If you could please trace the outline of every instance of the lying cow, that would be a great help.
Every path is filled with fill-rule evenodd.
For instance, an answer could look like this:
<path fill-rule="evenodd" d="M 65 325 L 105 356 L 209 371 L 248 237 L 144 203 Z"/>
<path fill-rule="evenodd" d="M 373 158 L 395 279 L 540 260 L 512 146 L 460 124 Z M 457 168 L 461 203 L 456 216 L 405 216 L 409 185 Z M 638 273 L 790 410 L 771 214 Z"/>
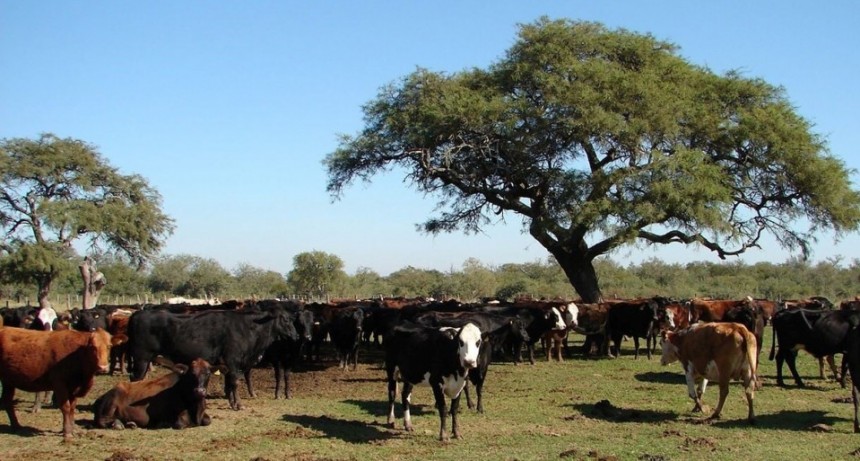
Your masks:
<path fill-rule="evenodd" d="M 398 380 L 403 383 L 401 399 L 404 410 L 404 426 L 407 431 L 413 431 L 409 406 L 413 385 L 427 383 L 432 387 L 436 405 L 440 418 L 439 440 L 448 441 L 447 427 L 447 412 L 445 396 L 451 399 L 450 413 L 452 420 L 452 432 L 455 439 L 460 437 L 457 414 L 462 391 L 466 383 L 468 371 L 476 367 L 481 340 L 481 331 L 471 322 L 460 328 L 445 327 L 441 328 L 414 326 L 398 326 L 383 340 L 386 352 L 385 367 L 387 375 L 389 408 L 388 423 L 393 427 L 395 423 L 394 404 Z"/>
<path fill-rule="evenodd" d="M 695 401 L 694 412 L 703 410 L 702 396 L 709 380 L 718 380 L 720 392 L 718 405 L 709 420 L 718 419 L 728 394 L 730 379 L 742 379 L 748 405 L 748 422 L 754 425 L 755 419 L 753 404 L 755 381 L 755 371 L 757 363 L 755 337 L 746 327 L 737 323 L 697 323 L 685 329 L 666 333 L 664 340 L 661 362 L 664 366 L 679 360 L 685 373 L 689 396 Z"/>
<path fill-rule="evenodd" d="M 109 428 L 122 429 L 126 427 L 163 427 L 168 426 L 177 429 L 196 426 L 208 426 L 212 419 L 205 413 L 207 388 L 211 374 L 216 370 L 227 370 L 222 367 L 213 367 L 203 359 L 194 359 L 190 365 L 176 364 L 159 357 L 155 362 L 172 369 L 171 372 L 159 377 L 133 382 L 122 382 L 97 399 L 93 405 L 95 425 L 100 428 Z"/>
<path fill-rule="evenodd" d="M 63 434 L 66 441 L 73 436 L 74 420 L 77 399 L 86 395 L 93 385 L 94 374 L 108 372 L 108 360 L 111 337 L 104 329 L 93 332 L 80 332 L 72 330 L 54 331 L 37 331 L 3 326 L 0 330 L 0 382 L 3 390 L 0 400 L 8 415 L 11 427 L 16 430 L 21 427 L 15 412 L 14 399 L 16 388 L 28 392 L 53 391 L 53 398 L 63 415 Z"/>

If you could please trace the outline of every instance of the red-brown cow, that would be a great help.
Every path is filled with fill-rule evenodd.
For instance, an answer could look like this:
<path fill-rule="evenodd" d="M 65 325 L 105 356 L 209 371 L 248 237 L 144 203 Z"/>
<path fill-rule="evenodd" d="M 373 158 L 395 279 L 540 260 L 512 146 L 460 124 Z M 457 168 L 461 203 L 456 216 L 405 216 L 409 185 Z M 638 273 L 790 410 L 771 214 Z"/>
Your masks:
<path fill-rule="evenodd" d="M 12 428 L 18 430 L 21 426 L 15 413 L 14 398 L 16 388 L 29 392 L 54 391 L 54 399 L 63 414 L 63 435 L 67 440 L 73 436 L 75 410 L 77 398 L 85 396 L 92 386 L 94 374 L 108 372 L 108 359 L 111 337 L 104 329 L 93 332 L 80 332 L 72 330 L 46 332 L 6 327 L 0 329 L 0 382 L 3 388 L 0 402 L 6 410 Z"/>
<path fill-rule="evenodd" d="M 718 419 L 728 394 L 730 379 L 742 379 L 748 405 L 748 421 L 752 424 L 756 420 L 753 406 L 755 383 L 755 372 L 757 365 L 756 350 L 756 338 L 740 323 L 699 323 L 682 330 L 666 333 L 661 360 L 663 366 L 679 360 L 685 373 L 689 396 L 696 402 L 693 411 L 704 411 L 702 399 L 708 380 L 717 380 L 719 384 L 719 399 L 717 407 L 708 419 Z"/>
<path fill-rule="evenodd" d="M 177 429 L 195 426 L 208 426 L 212 419 L 205 413 L 207 388 L 211 374 L 216 370 L 227 370 L 211 366 L 206 360 L 198 358 L 192 361 L 190 365 L 176 364 L 160 357 L 155 361 L 173 370 L 162 376 L 135 382 L 122 382 L 97 399 L 93 405 L 95 425 L 100 428 L 149 427 L 158 427 L 167 426 Z"/>

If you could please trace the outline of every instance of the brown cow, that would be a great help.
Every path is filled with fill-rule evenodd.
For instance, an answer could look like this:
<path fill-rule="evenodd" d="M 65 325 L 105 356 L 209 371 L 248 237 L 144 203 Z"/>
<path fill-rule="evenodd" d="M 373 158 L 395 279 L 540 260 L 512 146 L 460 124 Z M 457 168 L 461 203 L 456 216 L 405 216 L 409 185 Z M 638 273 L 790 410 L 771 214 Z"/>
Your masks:
<path fill-rule="evenodd" d="M 704 411 L 702 399 L 708 380 L 718 380 L 720 392 L 718 405 L 713 413 L 708 419 L 718 419 L 728 394 L 730 379 L 742 379 L 748 405 L 748 420 L 751 425 L 755 422 L 753 403 L 756 379 L 755 372 L 757 364 L 756 347 L 756 338 L 740 323 L 697 323 L 685 329 L 666 333 L 661 361 L 664 366 L 679 360 L 685 373 L 689 396 L 695 401 L 694 411 Z"/>
<path fill-rule="evenodd" d="M 12 428 L 16 430 L 21 427 L 15 412 L 14 397 L 16 389 L 30 392 L 53 391 L 55 400 L 63 415 L 63 435 L 67 440 L 73 436 L 75 407 L 77 398 L 85 396 L 92 386 L 94 374 L 108 372 L 108 359 L 111 337 L 104 329 L 93 332 L 80 332 L 72 330 L 46 332 L 4 327 L 0 329 L 0 382 L 3 388 L 0 402 L 5 408 Z"/>
<path fill-rule="evenodd" d="M 208 426 L 212 420 L 206 413 L 206 397 L 208 382 L 212 373 L 217 370 L 227 371 L 222 367 L 213 367 L 206 361 L 199 358 L 192 361 L 190 365 L 172 363 L 168 360 L 158 357 L 155 362 L 172 369 L 170 373 L 154 378 L 133 382 L 122 382 L 97 399 L 93 405 L 95 425 L 100 428 L 149 427 L 167 426 L 178 429 L 194 426 Z"/>

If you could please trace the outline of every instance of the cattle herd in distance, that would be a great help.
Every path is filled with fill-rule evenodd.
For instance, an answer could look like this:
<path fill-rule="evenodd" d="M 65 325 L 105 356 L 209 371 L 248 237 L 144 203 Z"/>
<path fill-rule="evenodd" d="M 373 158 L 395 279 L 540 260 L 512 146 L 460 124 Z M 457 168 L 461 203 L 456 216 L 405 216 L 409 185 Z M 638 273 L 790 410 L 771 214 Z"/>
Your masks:
<path fill-rule="evenodd" d="M 661 364 L 680 361 L 695 411 L 703 411 L 703 392 L 709 379 L 718 383 L 720 401 L 708 419 L 720 418 L 731 380 L 742 380 L 748 408 L 748 423 L 755 424 L 754 395 L 762 382 L 757 376 L 765 325 L 773 325 L 773 340 L 768 358 L 777 362 L 777 384 L 785 387 L 781 367 L 786 363 L 797 387 L 804 385 L 794 365 L 798 350 L 804 349 L 819 360 L 821 377 L 825 372 L 825 362 L 844 388 L 847 374 L 860 377 L 860 297 L 836 305 L 821 297 L 776 302 L 764 299 L 718 300 L 703 298 L 681 300 L 659 297 L 586 303 L 573 301 L 517 299 L 511 302 L 492 300 L 466 304 L 455 300 L 438 301 L 424 298 L 388 298 L 307 303 L 288 300 L 236 300 L 200 303 L 185 302 L 148 305 L 101 306 L 58 314 L 51 309 L 25 307 L 0 309 L 0 378 L 2 403 L 13 431 L 21 429 L 15 410 L 15 390 L 37 392 L 33 410 L 50 401 L 62 411 L 64 440 L 73 437 L 76 402 L 90 391 L 96 373 L 128 373 L 131 377 L 96 398 L 92 406 L 95 428 L 160 427 L 182 428 L 209 425 L 212 419 L 206 413 L 207 384 L 212 374 L 223 374 L 224 393 L 233 411 L 244 408 L 237 392 L 239 376 L 244 378 L 249 396 L 254 397 L 251 369 L 271 366 L 275 377 L 275 398 L 291 398 L 290 372 L 297 364 L 321 361 L 321 347 L 327 342 L 335 351 L 340 369 L 356 369 L 362 347 L 382 350 L 388 393 L 388 425 L 396 427 L 395 402 L 400 399 L 405 431 L 413 431 L 409 402 L 414 385 L 430 384 L 440 419 L 439 440 L 461 437 L 458 417 L 460 398 L 465 393 L 468 407 L 483 413 L 483 387 L 489 365 L 495 360 L 535 361 L 536 344 L 540 341 L 547 360 L 562 361 L 571 332 L 586 336 L 581 351 L 585 357 L 619 357 L 624 338 L 633 339 L 634 359 L 639 357 L 642 339 L 648 359 L 661 343 Z M 854 432 L 860 432 L 858 390 L 854 387 Z M 154 363 L 167 371 L 147 378 Z M 836 369 L 834 354 L 842 354 L 842 369 Z"/>

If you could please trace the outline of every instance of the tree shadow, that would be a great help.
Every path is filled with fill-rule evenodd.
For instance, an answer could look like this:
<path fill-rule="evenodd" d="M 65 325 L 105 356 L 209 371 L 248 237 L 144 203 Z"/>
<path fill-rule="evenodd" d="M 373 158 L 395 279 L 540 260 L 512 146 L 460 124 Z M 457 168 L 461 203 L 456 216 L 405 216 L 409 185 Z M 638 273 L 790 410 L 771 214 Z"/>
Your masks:
<path fill-rule="evenodd" d="M 678 415 L 673 412 L 635 409 L 631 409 L 616 407 L 607 400 L 602 400 L 594 404 L 584 404 L 586 403 L 567 405 L 574 408 L 583 416 L 588 418 L 614 422 L 660 422 L 676 420 Z M 576 419 L 574 417 L 566 419 Z"/>
<path fill-rule="evenodd" d="M 343 402 L 357 407 L 366 413 L 371 416 L 388 416 L 389 406 L 388 401 L 378 400 L 344 400 Z M 412 416 L 421 416 L 435 411 L 435 407 L 428 405 L 422 405 L 410 404 L 410 412 Z M 395 412 L 402 417 L 402 407 L 398 399 L 395 405 Z"/>
<path fill-rule="evenodd" d="M 373 424 L 362 421 L 347 420 L 323 416 L 297 415 L 287 414 L 282 416 L 282 420 L 322 433 L 324 437 L 338 439 L 345 442 L 358 444 L 371 443 L 396 438 L 398 434 L 377 427 Z"/>

